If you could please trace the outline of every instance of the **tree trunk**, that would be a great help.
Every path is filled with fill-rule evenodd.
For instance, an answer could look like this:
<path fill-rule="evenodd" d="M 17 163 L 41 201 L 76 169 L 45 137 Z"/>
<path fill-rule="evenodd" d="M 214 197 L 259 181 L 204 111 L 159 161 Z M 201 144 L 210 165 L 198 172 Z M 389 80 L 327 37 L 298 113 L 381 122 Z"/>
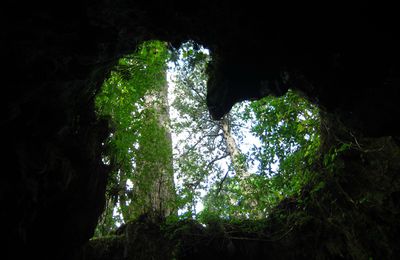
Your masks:
<path fill-rule="evenodd" d="M 221 128 L 223 132 L 223 136 L 227 146 L 227 150 L 231 159 L 236 175 L 245 177 L 249 176 L 248 170 L 245 162 L 238 146 L 237 145 L 235 140 L 232 135 L 230 126 L 229 113 L 222 118 L 222 119 L 220 123 L 221 124 Z"/>
<path fill-rule="evenodd" d="M 168 84 L 166 83 L 162 89 L 157 93 L 151 93 L 145 97 L 146 109 L 146 116 L 143 129 L 141 132 L 141 142 L 139 142 L 138 155 L 136 159 L 136 169 L 134 179 L 134 199 L 136 218 L 140 215 L 145 214 L 155 218 L 159 217 L 163 218 L 175 213 L 173 202 L 175 201 L 175 190 L 173 173 L 172 150 L 172 141 L 169 127 L 170 121 L 169 115 L 168 92 Z"/>
<path fill-rule="evenodd" d="M 236 176 L 240 178 L 239 184 L 243 194 L 248 199 L 239 203 L 238 201 L 231 201 L 232 204 L 248 204 L 252 210 L 257 208 L 259 203 L 256 199 L 252 198 L 253 189 L 251 185 L 248 181 L 250 176 L 246 163 L 245 159 L 242 154 L 234 138 L 233 138 L 230 126 L 229 113 L 222 118 L 221 123 L 221 127 L 223 132 L 223 136 L 225 140 L 227 146 L 227 150 L 230 156 L 232 163 Z M 264 214 L 260 211 L 256 210 L 255 215 L 259 218 L 263 218 Z M 237 217 L 241 217 L 239 212 Z"/>

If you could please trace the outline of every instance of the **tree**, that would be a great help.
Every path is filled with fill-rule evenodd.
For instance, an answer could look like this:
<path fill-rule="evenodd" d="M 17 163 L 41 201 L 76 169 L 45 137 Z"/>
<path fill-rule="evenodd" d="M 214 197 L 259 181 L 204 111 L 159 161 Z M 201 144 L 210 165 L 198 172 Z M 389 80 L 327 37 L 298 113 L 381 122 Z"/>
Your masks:
<path fill-rule="evenodd" d="M 211 119 L 208 113 L 205 91 L 207 78 L 205 72 L 206 67 L 209 57 L 207 53 L 194 43 L 188 42 L 181 47 L 177 52 L 177 60 L 174 65 L 175 76 L 174 80 L 175 86 L 173 90 L 173 96 L 175 97 L 172 102 L 171 107 L 173 113 L 172 126 L 175 141 L 174 146 L 174 170 L 178 180 L 177 186 L 178 190 L 179 204 L 180 208 L 185 210 L 188 216 L 196 215 L 196 205 L 199 201 L 202 190 L 207 190 L 208 179 L 212 173 L 217 176 L 222 175 L 222 168 L 218 165 L 218 161 L 230 155 L 223 149 L 224 145 L 223 137 L 219 123 Z"/>
<path fill-rule="evenodd" d="M 189 217 L 196 214 L 196 204 L 200 201 L 201 191 L 208 191 L 211 183 L 219 183 L 220 191 L 229 175 L 236 176 L 236 178 L 244 178 L 249 175 L 245 159 L 238 146 L 232 132 L 232 121 L 237 120 L 238 116 L 234 113 L 227 114 L 221 121 L 211 120 L 206 103 L 206 89 L 207 77 L 205 70 L 210 58 L 207 52 L 192 41 L 182 45 L 179 51 L 179 61 L 175 65 L 175 87 L 174 92 L 175 98 L 172 105 L 177 115 L 173 123 L 173 129 L 177 136 L 176 151 L 175 156 L 176 162 L 175 171 L 180 179 L 179 192 L 181 199 L 181 208 L 185 208 Z"/>
<path fill-rule="evenodd" d="M 145 102 L 143 121 L 139 133 L 140 136 L 134 158 L 135 159 L 134 178 L 132 178 L 133 186 L 133 190 L 130 203 L 122 203 L 121 207 L 129 207 L 129 218 L 134 219 L 143 214 L 147 214 L 153 218 L 165 218 L 172 214 L 175 210 L 174 205 L 175 195 L 172 160 L 172 144 L 169 126 L 168 84 L 165 83 L 162 89 L 148 93 L 145 97 Z"/>
<path fill-rule="evenodd" d="M 144 213 L 167 215 L 173 211 L 169 205 L 173 191 L 173 178 L 171 170 L 171 143 L 168 130 L 168 112 L 166 100 L 166 63 L 169 56 L 166 46 L 161 42 L 154 41 L 142 44 L 136 52 L 121 59 L 111 73 L 109 78 L 105 81 L 101 90 L 96 97 L 96 108 L 98 116 L 108 118 L 112 129 L 112 133 L 105 143 L 104 163 L 109 164 L 112 170 L 107 187 L 107 205 L 98 229 L 105 231 L 115 228 L 117 222 L 130 220 Z M 123 219 L 112 216 L 117 212 Z"/>

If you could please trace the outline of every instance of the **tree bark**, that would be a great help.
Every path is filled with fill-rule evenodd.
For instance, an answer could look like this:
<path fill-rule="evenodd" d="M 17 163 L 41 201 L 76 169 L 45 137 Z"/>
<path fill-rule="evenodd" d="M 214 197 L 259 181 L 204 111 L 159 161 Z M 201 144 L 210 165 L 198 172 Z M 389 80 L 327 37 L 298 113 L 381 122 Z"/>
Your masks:
<path fill-rule="evenodd" d="M 172 140 L 169 125 L 170 123 L 168 97 L 168 86 L 167 81 L 159 92 L 150 94 L 145 97 L 146 108 L 149 112 L 149 117 L 145 119 L 150 125 L 152 119 L 155 124 L 155 128 L 143 129 L 142 135 L 150 135 L 145 141 L 139 144 L 138 154 L 140 155 L 136 161 L 136 169 L 134 178 L 134 196 L 136 200 L 136 217 L 140 215 L 145 214 L 155 218 L 159 217 L 164 218 L 176 212 L 173 205 L 176 197 L 173 173 L 172 150 Z M 151 136 L 154 132 L 150 132 L 152 131 L 163 133 L 160 135 Z"/>
<path fill-rule="evenodd" d="M 232 135 L 231 130 L 229 116 L 229 114 L 228 114 L 224 116 L 220 122 L 222 131 L 223 131 L 223 136 L 227 146 L 227 150 L 230 156 L 236 175 L 245 177 L 249 176 L 248 170 L 239 148 L 235 140 Z"/>

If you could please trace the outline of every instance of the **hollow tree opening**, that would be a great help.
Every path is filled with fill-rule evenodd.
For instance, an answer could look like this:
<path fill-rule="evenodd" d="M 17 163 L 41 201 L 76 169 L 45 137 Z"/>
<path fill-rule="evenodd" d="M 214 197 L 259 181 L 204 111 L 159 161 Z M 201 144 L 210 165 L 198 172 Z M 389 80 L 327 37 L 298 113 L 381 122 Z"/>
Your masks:
<path fill-rule="evenodd" d="M 176 221 L 180 219 L 193 218 L 204 223 L 211 218 L 238 219 L 265 219 L 271 210 L 284 198 L 297 194 L 313 175 L 309 168 L 316 158 L 319 145 L 319 120 L 317 108 L 291 90 L 281 98 L 269 97 L 256 101 L 238 104 L 220 120 L 213 120 L 209 114 L 206 102 L 207 66 L 211 58 L 208 50 L 193 42 L 184 43 L 179 50 L 168 50 L 165 43 L 155 41 L 143 43 L 136 52 L 121 59 L 106 81 L 96 99 L 97 114 L 101 117 L 109 117 L 112 133 L 104 145 L 105 151 L 103 161 L 112 168 L 107 193 L 107 206 L 96 231 L 97 236 L 104 235 L 123 223 L 136 219 L 144 214 L 154 220 L 158 218 Z M 168 88 L 167 73 L 170 77 Z"/>

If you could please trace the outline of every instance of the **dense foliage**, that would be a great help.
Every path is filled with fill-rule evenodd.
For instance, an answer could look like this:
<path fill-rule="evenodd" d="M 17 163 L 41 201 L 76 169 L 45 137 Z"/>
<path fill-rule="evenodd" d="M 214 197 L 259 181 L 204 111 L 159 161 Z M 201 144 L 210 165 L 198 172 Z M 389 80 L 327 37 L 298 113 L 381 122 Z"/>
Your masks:
<path fill-rule="evenodd" d="M 300 192 L 302 187 L 313 177 L 312 164 L 318 159 L 319 139 L 319 118 L 317 109 L 306 100 L 290 90 L 283 97 L 268 97 L 242 105 L 241 109 L 238 105 L 235 109 L 245 112 L 236 114 L 240 115 L 237 124 L 251 123 L 250 132 L 259 140 L 259 144 L 253 146 L 246 152 L 245 159 L 249 168 L 257 168 L 246 176 L 233 175 L 225 179 L 223 189 L 220 184 L 214 185 L 205 200 L 206 209 L 203 213 L 206 218 L 211 214 L 227 218 L 236 217 L 243 218 L 263 218 L 267 216 L 269 211 L 283 199 Z"/>
<path fill-rule="evenodd" d="M 285 197 L 300 191 L 301 187 L 309 181 L 313 174 L 311 170 L 313 164 L 317 160 L 320 143 L 319 134 L 319 129 L 320 123 L 319 118 L 318 109 L 298 94 L 290 90 L 283 96 L 278 98 L 272 97 L 267 97 L 250 104 L 245 115 L 245 120 L 250 120 L 253 122 L 251 131 L 261 140 L 261 145 L 252 149 L 249 155 L 250 160 L 259 162 L 258 167 L 258 174 L 269 179 L 266 187 L 270 194 L 274 196 L 276 202 Z"/>

